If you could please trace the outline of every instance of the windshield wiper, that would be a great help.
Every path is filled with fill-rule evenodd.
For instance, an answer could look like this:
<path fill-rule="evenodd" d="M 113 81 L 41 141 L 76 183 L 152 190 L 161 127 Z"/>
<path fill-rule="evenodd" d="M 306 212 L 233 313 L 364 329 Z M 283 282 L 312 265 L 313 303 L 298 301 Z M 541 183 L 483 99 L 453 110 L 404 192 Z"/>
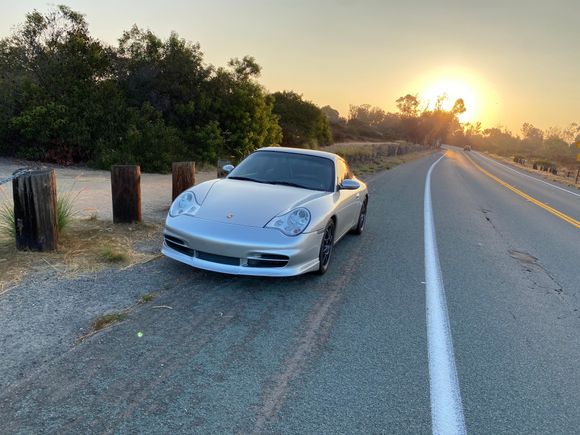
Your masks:
<path fill-rule="evenodd" d="M 282 181 L 270 181 L 272 182 L 268 182 L 268 184 L 279 185 L 289 186 L 294 187 L 312 190 L 314 190 L 315 189 L 311 189 L 302 185 L 290 182 Z"/>
<path fill-rule="evenodd" d="M 238 176 L 231 176 L 227 178 L 229 179 L 233 179 L 237 180 L 250 181 L 260 183 L 265 183 L 265 182 L 260 180 L 248 177 Z"/>

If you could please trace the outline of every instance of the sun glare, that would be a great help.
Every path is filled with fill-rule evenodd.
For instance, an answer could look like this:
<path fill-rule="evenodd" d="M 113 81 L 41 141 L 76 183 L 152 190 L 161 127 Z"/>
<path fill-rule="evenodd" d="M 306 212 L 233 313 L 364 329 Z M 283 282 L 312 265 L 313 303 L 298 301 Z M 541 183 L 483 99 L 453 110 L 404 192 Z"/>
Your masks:
<path fill-rule="evenodd" d="M 419 98 L 428 109 L 434 109 L 440 96 L 445 98 L 441 104 L 441 108 L 445 110 L 451 110 L 457 99 L 462 98 L 464 102 L 466 111 L 458 117 L 461 123 L 470 122 L 481 121 L 484 116 L 485 108 L 484 85 L 475 75 L 470 72 L 452 68 L 427 74 L 415 84 L 415 89 L 418 89 Z"/>
<path fill-rule="evenodd" d="M 466 110 L 463 114 L 459 115 L 460 122 L 469 122 L 474 120 L 474 116 L 477 108 L 477 97 L 475 92 L 471 86 L 464 82 L 453 79 L 436 82 L 426 87 L 420 94 L 421 100 L 427 104 L 430 109 L 434 108 L 439 97 L 444 97 L 441 106 L 443 110 L 451 110 L 457 99 L 462 98 L 464 102 Z"/>

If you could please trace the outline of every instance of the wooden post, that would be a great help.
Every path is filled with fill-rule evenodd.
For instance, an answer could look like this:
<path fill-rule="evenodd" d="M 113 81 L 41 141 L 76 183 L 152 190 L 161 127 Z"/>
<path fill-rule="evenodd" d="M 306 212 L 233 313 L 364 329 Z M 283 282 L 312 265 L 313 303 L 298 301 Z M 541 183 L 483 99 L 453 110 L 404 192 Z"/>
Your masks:
<path fill-rule="evenodd" d="M 227 171 L 226 173 L 223 169 L 223 166 L 230 164 L 231 164 L 230 160 L 224 159 L 218 159 L 217 164 L 217 178 L 223 178 L 227 176 Z"/>
<path fill-rule="evenodd" d="M 577 174 L 575 180 L 575 184 L 579 183 L 578 182 L 578 180 L 580 176 L 580 167 L 577 172 Z"/>
<path fill-rule="evenodd" d="M 47 251 L 57 250 L 58 240 L 57 201 L 55 172 L 51 169 L 30 172 L 13 180 L 14 215 L 16 230 L 16 246 L 18 250 Z"/>
<path fill-rule="evenodd" d="M 172 201 L 180 194 L 187 189 L 195 185 L 195 162 L 174 162 L 172 165 Z"/>
<path fill-rule="evenodd" d="M 114 223 L 133 223 L 142 221 L 141 208 L 141 196 L 140 181 L 141 175 L 139 166 L 131 165 L 115 165 L 111 167 L 111 180 L 113 211 L 113 219 Z"/>

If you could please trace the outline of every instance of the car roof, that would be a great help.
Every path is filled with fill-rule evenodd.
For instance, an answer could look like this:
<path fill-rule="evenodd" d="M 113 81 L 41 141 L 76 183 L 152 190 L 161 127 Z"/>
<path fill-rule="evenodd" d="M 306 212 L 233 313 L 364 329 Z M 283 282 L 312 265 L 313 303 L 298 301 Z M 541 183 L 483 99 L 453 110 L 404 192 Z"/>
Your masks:
<path fill-rule="evenodd" d="M 264 151 L 285 152 L 298 154 L 309 155 L 326 158 L 330 159 L 336 162 L 343 159 L 336 154 L 324 151 L 297 148 L 285 147 L 265 147 L 257 150 L 257 152 Z"/>

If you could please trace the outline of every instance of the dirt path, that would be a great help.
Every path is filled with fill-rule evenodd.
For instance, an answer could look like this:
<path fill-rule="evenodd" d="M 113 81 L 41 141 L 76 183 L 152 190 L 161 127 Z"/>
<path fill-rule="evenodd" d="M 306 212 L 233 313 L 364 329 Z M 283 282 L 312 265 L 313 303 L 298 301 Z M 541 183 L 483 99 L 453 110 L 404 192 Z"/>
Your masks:
<path fill-rule="evenodd" d="M 57 189 L 59 193 L 70 193 L 75 198 L 74 206 L 80 217 L 95 216 L 100 220 L 112 220 L 111 188 L 110 171 L 95 170 L 88 168 L 79 168 L 61 167 L 54 165 L 49 165 L 56 170 L 57 182 Z M 164 219 L 171 200 L 171 175 L 155 174 L 142 174 L 141 184 L 143 217 L 145 221 L 158 222 Z M 10 159 L 0 158 L 0 179 L 7 177 L 13 173 L 16 169 L 29 166 L 31 162 L 26 162 Z M 0 186 L 0 202 L 7 201 L 12 201 L 12 184 L 8 183 Z M 215 178 L 215 170 L 209 171 L 197 171 L 196 176 L 196 182 L 200 183 Z"/>

